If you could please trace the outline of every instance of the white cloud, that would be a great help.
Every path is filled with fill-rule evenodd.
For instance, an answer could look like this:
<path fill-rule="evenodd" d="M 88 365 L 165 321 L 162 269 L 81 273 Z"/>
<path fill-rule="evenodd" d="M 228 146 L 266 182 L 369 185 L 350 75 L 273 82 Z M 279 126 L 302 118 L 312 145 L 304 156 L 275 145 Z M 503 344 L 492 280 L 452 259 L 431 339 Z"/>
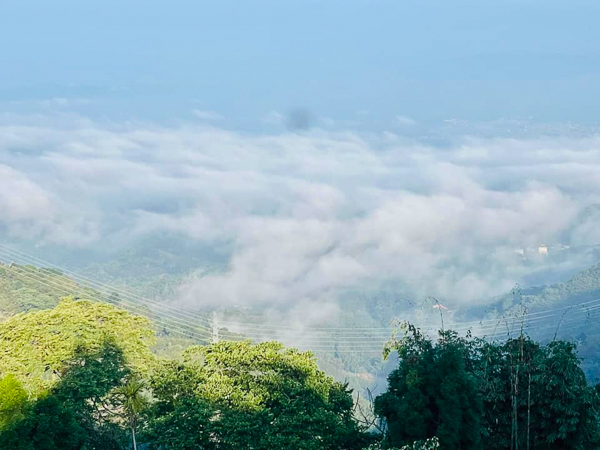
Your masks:
<path fill-rule="evenodd" d="M 188 126 L 174 128 L 134 125 L 113 128 L 79 120 L 68 126 L 12 123 L 0 127 L 0 223 L 14 234 L 63 244 L 99 246 L 112 235 L 127 239 L 163 231 L 176 232 L 208 245 L 229 244 L 232 251 L 229 269 L 190 280 L 180 289 L 182 302 L 218 305 L 248 304 L 305 311 L 319 304 L 333 315 L 337 298 L 344 292 L 394 282 L 421 296 L 433 295 L 456 302 L 482 301 L 511 287 L 518 278 L 538 268 L 526 265 L 513 249 L 537 246 L 541 243 L 592 244 L 597 237 L 597 214 L 583 214 L 590 205 L 600 203 L 600 140 L 596 138 L 528 139 L 463 139 L 443 148 L 376 135 L 324 132 L 254 135 Z"/>
<path fill-rule="evenodd" d="M 1 221 L 9 225 L 16 223 L 29 222 L 38 219 L 49 216 L 53 214 L 52 202 L 47 192 L 46 192 L 20 172 L 6 165 L 0 164 L 0 211 L 2 211 L 0 218 Z"/>
<path fill-rule="evenodd" d="M 20 238 L 33 238 L 62 244 L 66 243 L 76 246 L 88 244 L 98 237 L 92 224 L 88 223 L 80 217 L 71 216 L 72 211 L 64 202 L 35 182 L 28 178 L 26 174 L 0 163 L 0 230 L 3 226 L 10 236 Z"/>

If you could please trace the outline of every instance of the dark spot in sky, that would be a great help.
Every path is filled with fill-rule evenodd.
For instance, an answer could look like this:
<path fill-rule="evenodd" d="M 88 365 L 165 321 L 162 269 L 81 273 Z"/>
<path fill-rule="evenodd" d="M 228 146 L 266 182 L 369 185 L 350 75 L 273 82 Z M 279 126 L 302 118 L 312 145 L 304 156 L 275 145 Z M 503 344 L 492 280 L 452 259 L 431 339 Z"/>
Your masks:
<path fill-rule="evenodd" d="M 305 131 L 310 129 L 312 120 L 312 115 L 307 109 L 303 108 L 295 108 L 289 112 L 286 123 L 286 125 L 289 131 L 297 132 L 298 131 Z"/>

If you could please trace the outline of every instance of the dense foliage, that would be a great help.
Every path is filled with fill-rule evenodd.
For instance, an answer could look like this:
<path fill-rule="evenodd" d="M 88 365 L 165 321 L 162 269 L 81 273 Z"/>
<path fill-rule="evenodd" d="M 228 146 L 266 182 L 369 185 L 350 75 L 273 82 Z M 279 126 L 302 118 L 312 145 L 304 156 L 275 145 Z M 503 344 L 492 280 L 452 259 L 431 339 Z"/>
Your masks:
<path fill-rule="evenodd" d="M 227 449 L 343 449 L 362 448 L 363 443 L 357 424 L 352 417 L 353 401 L 346 385 L 336 382 L 318 369 L 313 356 L 309 353 L 283 348 L 281 344 L 271 342 L 255 345 L 245 342 L 225 342 L 204 347 L 193 347 L 186 351 L 182 362 L 167 363 L 152 380 L 153 391 L 157 397 L 148 426 L 148 433 L 155 448 L 162 448 L 185 449 L 200 445 L 204 448 Z"/>
<path fill-rule="evenodd" d="M 596 449 L 600 444 L 599 400 L 596 387 L 589 386 L 580 365 L 574 344 L 562 341 L 554 341 L 542 346 L 524 335 L 503 343 L 492 343 L 479 339 L 461 338 L 452 332 L 441 332 L 437 343 L 426 337 L 412 326 L 405 323 L 403 338 L 393 341 L 391 347 L 399 352 L 399 366 L 390 374 L 388 391 L 375 400 L 375 412 L 383 419 L 386 426 L 385 443 L 390 446 L 400 446 L 415 441 L 437 436 L 443 449 L 505 449 L 509 448 L 552 449 Z"/>
<path fill-rule="evenodd" d="M 363 449 L 447 449 L 451 450 L 527 448 L 534 450 L 583 450 L 600 448 L 599 388 L 588 384 L 574 344 L 560 340 L 541 345 L 524 335 L 501 343 L 457 335 L 450 331 L 441 332 L 435 341 L 410 324 L 404 324 L 400 338 L 393 337 L 385 352 L 397 351 L 398 365 L 389 376 L 388 390 L 376 398 L 373 407 L 378 420 L 371 429 L 368 421 L 357 420 L 351 390 L 319 370 L 313 354 L 284 347 L 275 341 L 255 344 L 246 341 L 187 346 L 176 358 L 163 358 L 154 353 L 155 329 L 148 319 L 127 312 L 112 304 L 65 298 L 55 308 L 15 314 L 0 324 L 0 448 L 20 450 L 85 450 L 142 448 L 147 450 L 240 449 L 358 450 Z"/>
<path fill-rule="evenodd" d="M 585 375 L 581 369 L 574 344 L 562 341 L 554 341 L 543 346 L 523 336 L 498 345 L 481 341 L 477 343 L 474 368 L 480 381 L 484 410 L 482 433 L 488 443 L 485 448 L 498 450 L 509 447 L 512 441 L 515 446 L 525 448 L 528 444 L 531 449 L 592 449 L 600 447 L 600 434 L 598 408 L 600 404 L 596 388 L 588 385 Z"/>
<path fill-rule="evenodd" d="M 119 407 L 112 400 L 111 390 L 124 383 L 130 372 L 126 365 L 125 357 L 116 343 L 106 340 L 98 350 L 77 350 L 60 372 L 60 381 L 47 391 L 37 393 L 37 399 L 29 402 L 22 396 L 19 410 L 20 418 L 7 417 L 2 421 L 10 423 L 0 431 L 0 448 L 19 450 L 40 450 L 119 449 L 124 448 L 125 435 L 114 419 L 111 409 Z"/>
<path fill-rule="evenodd" d="M 55 309 L 19 314 L 0 324 L 0 447 L 20 450 L 91 449 L 125 449 L 134 441 L 156 449 L 336 449 L 361 449 L 370 441 L 353 417 L 353 399 L 347 385 L 335 381 L 319 370 L 311 353 L 288 349 L 277 343 L 222 342 L 217 344 L 189 347 L 178 360 L 160 360 L 151 353 L 152 333 L 147 320 L 130 314 L 112 305 L 65 298 Z"/>
<path fill-rule="evenodd" d="M 399 367 L 389 375 L 389 390 L 377 398 L 375 404 L 375 413 L 386 419 L 388 429 L 387 440 L 388 445 L 400 447 L 414 441 L 438 436 L 444 450 L 481 449 L 480 423 L 482 412 L 481 401 L 477 394 L 477 383 L 468 366 L 468 349 L 465 342 L 452 333 L 446 332 L 441 335 L 441 345 L 435 345 L 411 325 L 407 325 L 406 336 L 397 343 L 396 347 L 400 361 Z"/>
<path fill-rule="evenodd" d="M 75 353 L 85 351 L 94 352 L 99 350 L 107 340 L 117 342 L 125 357 L 129 366 L 139 371 L 144 371 L 151 366 L 154 356 L 148 347 L 154 342 L 153 333 L 148 320 L 128 313 L 109 304 L 66 298 L 54 309 L 19 314 L 0 324 L 0 374 L 13 374 L 18 377 L 26 388 L 35 395 L 44 389 L 52 387 L 59 379 L 64 367 L 70 364 Z"/>

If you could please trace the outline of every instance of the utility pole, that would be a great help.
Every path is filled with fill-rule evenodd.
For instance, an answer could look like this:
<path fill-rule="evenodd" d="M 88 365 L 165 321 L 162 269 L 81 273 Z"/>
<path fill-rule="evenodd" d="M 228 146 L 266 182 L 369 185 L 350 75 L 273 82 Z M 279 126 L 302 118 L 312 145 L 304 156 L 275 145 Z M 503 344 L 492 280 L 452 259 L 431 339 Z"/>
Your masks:
<path fill-rule="evenodd" d="M 218 343 L 219 341 L 219 329 L 217 313 L 216 311 L 213 311 L 212 316 L 212 343 Z"/>

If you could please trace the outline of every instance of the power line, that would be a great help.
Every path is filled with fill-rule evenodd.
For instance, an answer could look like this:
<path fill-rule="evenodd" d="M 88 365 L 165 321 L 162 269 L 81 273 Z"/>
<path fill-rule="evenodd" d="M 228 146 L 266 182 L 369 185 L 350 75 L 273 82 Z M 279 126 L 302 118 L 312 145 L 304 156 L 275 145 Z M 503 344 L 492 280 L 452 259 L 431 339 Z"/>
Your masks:
<path fill-rule="evenodd" d="M 107 301 L 106 297 L 103 297 L 102 294 L 88 287 L 89 291 L 85 291 L 75 283 L 75 288 L 50 276 L 42 269 L 37 270 L 28 268 L 27 266 L 19 266 L 20 271 L 19 275 L 28 279 L 36 281 L 42 284 L 50 285 L 68 294 L 78 293 L 83 295 L 92 297 L 99 300 Z M 119 303 L 123 306 L 134 308 L 138 311 L 141 311 L 145 315 L 149 314 L 146 305 L 136 303 L 124 298 L 119 297 Z M 193 328 L 196 328 L 208 330 L 209 329 L 200 325 L 194 324 Z M 179 321 L 178 324 L 190 326 L 183 322 Z M 167 314 L 165 316 L 167 319 L 171 317 Z M 17 268 L 12 267 L 13 273 Z"/>
<path fill-rule="evenodd" d="M 45 285 L 49 285 L 69 296 L 75 293 L 83 294 L 87 297 L 91 297 L 92 300 L 106 301 L 106 299 L 100 295 L 89 292 L 85 292 L 80 289 L 75 289 L 56 283 L 51 279 L 42 276 L 38 276 L 24 270 L 22 266 L 16 267 L 6 267 L 17 275 L 16 276 Z M 195 329 L 184 326 L 180 323 L 168 318 L 159 318 L 159 323 L 165 322 L 170 328 L 182 335 L 193 340 L 204 340 L 204 336 Z M 147 315 L 147 311 L 141 305 L 121 304 L 121 306 L 137 314 Z"/>
<path fill-rule="evenodd" d="M 206 317 L 194 312 L 182 310 L 180 308 L 170 307 L 160 302 L 144 297 L 138 295 L 124 289 L 113 286 L 90 278 L 52 263 L 30 255 L 0 243 L 0 251 L 2 250 L 10 257 L 19 257 L 27 261 L 38 261 L 32 265 L 37 266 L 41 265 L 58 270 L 64 274 L 68 274 L 70 278 L 88 285 L 97 290 L 103 289 L 132 298 L 143 301 L 145 304 L 149 304 L 162 309 L 168 309 L 172 311 L 183 313 L 187 316 L 193 316 L 200 320 L 210 324 L 210 320 Z"/>
<path fill-rule="evenodd" d="M 138 301 L 142 301 L 146 304 L 149 304 L 161 309 L 167 309 L 175 314 L 184 314 L 186 320 L 190 316 L 194 316 L 203 321 L 207 326 L 211 326 L 211 321 L 204 316 L 199 315 L 193 312 L 182 310 L 176 307 L 166 306 L 162 303 L 133 294 L 129 292 L 83 276 L 72 271 L 67 270 L 54 264 L 13 249 L 0 243 L 0 247 L 10 252 L 22 255 L 30 260 L 35 260 L 48 265 L 57 269 L 64 273 L 70 274 L 72 278 L 86 281 L 94 286 L 98 285 L 108 289 L 113 292 L 124 294 L 130 298 L 133 297 Z M 349 330 L 354 333 L 359 333 L 362 331 L 376 332 L 387 335 L 393 331 L 393 327 L 310 327 L 310 332 L 315 334 L 320 333 L 329 334 Z M 270 330 L 290 330 L 290 325 L 281 325 L 257 324 L 245 322 L 223 321 L 222 326 L 229 328 L 242 327 L 245 331 L 252 330 L 257 330 L 263 332 Z M 539 311 L 532 313 L 527 313 L 523 315 L 526 321 L 531 322 L 545 319 L 552 316 L 547 313 L 564 311 L 577 306 L 588 305 L 592 306 L 599 303 L 600 299 L 595 299 L 574 305 Z M 459 331 L 465 331 L 472 328 L 491 328 L 496 326 L 503 318 L 458 323 L 453 326 L 453 329 Z"/>
<path fill-rule="evenodd" d="M 245 337 L 233 335 L 239 332 L 256 341 L 271 340 L 275 339 L 290 342 L 297 346 L 309 346 L 316 351 L 341 351 L 334 348 L 351 347 L 352 352 L 379 351 L 391 335 L 393 327 L 313 327 L 297 330 L 289 326 L 261 324 L 254 322 L 217 321 L 214 316 L 212 320 L 205 316 L 161 303 L 92 279 L 0 244 L 0 257 L 34 266 L 43 264 L 60 271 L 63 278 L 73 280 L 74 286 L 80 284 L 98 294 L 94 294 L 97 298 L 105 301 L 99 289 L 120 295 L 118 300 L 129 308 L 147 315 L 149 306 L 162 310 L 158 316 L 158 320 L 191 339 L 208 340 L 228 336 L 237 340 Z M 560 325 L 561 330 L 577 328 L 576 322 L 580 323 L 581 319 L 571 316 L 584 313 L 589 318 L 594 311 L 600 310 L 600 299 L 595 299 L 573 305 L 527 313 L 513 319 L 510 325 L 508 319 L 502 318 L 456 323 L 451 329 L 458 332 L 465 332 L 473 329 L 479 334 L 489 338 L 508 335 L 523 328 L 527 333 L 539 330 L 549 331 L 554 326 Z M 31 269 L 24 266 L 18 266 L 22 271 L 21 276 L 60 288 L 64 292 L 72 293 L 74 288 L 65 281 L 60 281 L 50 276 L 46 269 Z M 566 318 L 558 313 L 573 310 L 573 314 Z M 437 327 L 427 327 L 424 331 L 436 332 Z M 549 319 L 560 317 L 558 322 Z M 220 331 L 223 327 L 227 331 Z"/>
<path fill-rule="evenodd" d="M 196 322 L 191 320 L 182 312 L 156 302 L 154 302 L 132 294 L 125 293 L 125 295 L 119 295 L 119 300 L 135 304 L 141 304 L 145 307 L 148 307 L 148 302 L 152 306 L 154 306 L 165 311 L 165 315 L 175 318 L 183 323 L 194 326 L 203 327 L 203 326 Z M 5 260 L 11 260 L 16 261 L 20 264 L 26 264 L 22 267 L 26 270 L 26 265 L 30 265 L 31 261 L 23 257 L 7 254 L 0 247 L 0 256 L 3 256 Z M 95 288 L 93 283 L 89 283 L 86 287 L 95 291 L 100 292 Z M 117 289 L 108 289 L 108 292 L 118 294 Z M 40 269 L 31 271 L 34 273 L 42 271 L 45 269 Z M 78 280 L 72 277 L 72 280 L 76 281 Z M 56 284 L 61 282 L 54 280 Z M 57 271 L 61 268 L 56 267 Z M 211 325 L 209 321 L 207 325 Z"/>

